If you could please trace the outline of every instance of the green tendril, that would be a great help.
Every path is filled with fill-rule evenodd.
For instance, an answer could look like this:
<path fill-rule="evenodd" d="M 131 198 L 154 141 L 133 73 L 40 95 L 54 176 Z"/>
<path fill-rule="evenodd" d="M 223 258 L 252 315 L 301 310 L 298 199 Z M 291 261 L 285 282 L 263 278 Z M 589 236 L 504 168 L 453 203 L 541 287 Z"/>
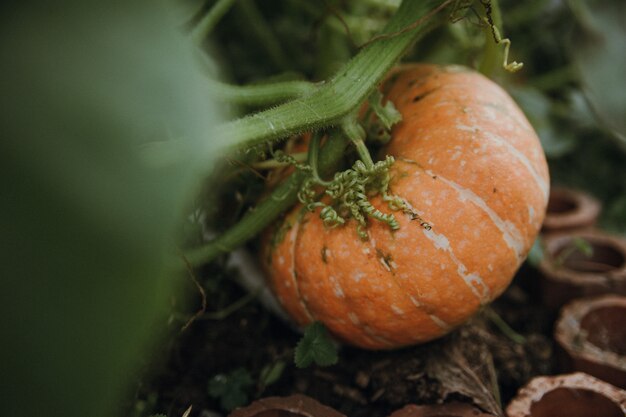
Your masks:
<path fill-rule="evenodd" d="M 495 45 L 504 45 L 504 49 L 502 67 L 507 71 L 513 73 L 518 71 L 522 68 L 524 64 L 515 61 L 509 62 L 509 55 L 511 43 L 510 39 L 506 38 L 502 38 L 500 31 L 497 26 L 501 24 L 499 16 L 499 9 L 497 0 L 479 0 L 485 10 L 485 16 L 480 20 L 490 29 Z"/>
<path fill-rule="evenodd" d="M 293 165 L 296 169 L 307 172 L 311 172 L 312 170 L 310 165 L 303 163 L 299 161 L 292 155 L 288 154 L 281 150 L 271 151 L 272 156 L 276 162 L 283 164 Z"/>
<path fill-rule="evenodd" d="M 378 209 L 370 202 L 370 198 L 377 194 L 381 194 L 392 210 L 405 210 L 407 206 L 400 198 L 387 195 L 390 179 L 389 170 L 394 162 L 393 156 L 387 156 L 384 160 L 376 162 L 369 166 L 361 160 L 357 160 L 350 169 L 336 173 L 332 181 L 322 184 L 313 177 L 307 179 L 299 193 L 298 198 L 310 212 L 321 206 L 320 217 L 327 227 L 335 227 L 345 224 L 348 218 L 354 219 L 357 223 L 357 232 L 360 238 L 365 240 L 368 238 L 367 229 L 368 218 L 372 218 L 389 226 L 391 230 L 398 230 L 400 226 L 394 215 L 384 213 Z M 326 188 L 322 194 L 328 196 L 331 200 L 330 204 L 317 201 L 315 189 L 320 187 Z"/>

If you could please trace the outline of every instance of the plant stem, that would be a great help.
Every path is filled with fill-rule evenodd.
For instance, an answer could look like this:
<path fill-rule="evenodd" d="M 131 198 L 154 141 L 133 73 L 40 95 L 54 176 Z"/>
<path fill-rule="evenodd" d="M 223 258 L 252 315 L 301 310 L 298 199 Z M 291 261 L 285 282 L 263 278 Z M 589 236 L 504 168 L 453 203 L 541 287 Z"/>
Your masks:
<path fill-rule="evenodd" d="M 256 291 L 250 292 L 231 304 L 222 309 L 218 311 L 205 313 L 198 317 L 197 320 L 222 320 L 226 318 L 237 311 L 256 298 L 259 294 L 262 288 L 258 288 Z"/>
<path fill-rule="evenodd" d="M 514 342 L 518 344 L 522 344 L 526 343 L 526 338 L 511 328 L 509 324 L 504 321 L 499 314 L 498 314 L 490 307 L 485 307 L 484 311 L 490 321 L 505 335 Z"/>
<path fill-rule="evenodd" d="M 345 135 L 349 138 L 356 148 L 360 158 L 367 168 L 370 169 L 375 165 L 373 161 L 370 153 L 364 142 L 365 133 L 362 128 L 355 119 L 350 118 L 350 119 L 341 124 L 341 128 Z"/>
<path fill-rule="evenodd" d="M 308 165 L 311 167 L 312 171 L 311 173 L 313 177 L 318 183 L 322 185 L 327 185 L 331 183 L 324 180 L 320 176 L 318 170 L 318 159 L 320 147 L 320 142 L 324 132 L 318 131 L 313 136 L 310 143 L 308 153 Z"/>
<path fill-rule="evenodd" d="M 233 150 L 246 148 L 268 142 L 273 142 L 298 132 L 316 130 L 320 127 L 336 124 L 344 117 L 357 109 L 411 44 L 436 24 L 444 20 L 437 12 L 451 4 L 452 0 L 429 0 L 421 1 L 405 0 L 383 31 L 383 36 L 368 44 L 332 78 L 315 92 L 305 97 L 297 99 L 274 108 L 239 119 L 219 126 L 215 134 Z"/>
<path fill-rule="evenodd" d="M 268 24 L 266 20 L 257 7 L 253 0 L 239 0 L 236 8 L 240 15 L 243 19 L 248 29 L 252 31 L 253 35 L 259 42 L 276 68 L 281 71 L 286 71 L 292 68 L 291 61 L 285 53 L 278 39 L 272 29 Z"/>
<path fill-rule="evenodd" d="M 256 235 L 271 223 L 283 212 L 296 203 L 298 191 L 307 174 L 298 170 L 273 191 L 270 196 L 260 203 L 243 217 L 238 223 L 214 240 L 203 246 L 187 252 L 184 256 L 193 267 L 210 262 L 221 254 L 230 252 Z M 322 176 L 330 175 L 336 170 L 343 157 L 345 148 L 348 142 L 344 135 L 338 134 L 331 134 L 321 151 L 318 160 L 319 170 Z"/>
<path fill-rule="evenodd" d="M 212 31 L 219 21 L 232 6 L 236 0 L 218 0 L 205 16 L 201 20 L 192 32 L 191 37 L 197 43 L 202 43 Z"/>
<path fill-rule="evenodd" d="M 307 81 L 289 81 L 255 85 L 248 85 L 242 86 L 226 84 L 210 78 L 209 83 L 209 90 L 215 99 L 241 105 L 258 106 L 265 106 L 283 102 L 312 93 L 316 90 L 315 84 Z"/>
<path fill-rule="evenodd" d="M 488 77 L 492 76 L 502 59 L 501 56 L 501 49 L 496 41 L 493 37 L 493 32 L 491 27 L 485 24 L 482 28 L 485 38 L 485 47 L 482 60 L 479 66 L 479 71 L 484 75 Z M 502 37 L 504 37 L 504 33 L 502 30 L 502 20 L 498 0 L 491 0 L 491 18 L 494 26 L 500 28 Z M 487 17 L 486 12 L 484 17 Z"/>

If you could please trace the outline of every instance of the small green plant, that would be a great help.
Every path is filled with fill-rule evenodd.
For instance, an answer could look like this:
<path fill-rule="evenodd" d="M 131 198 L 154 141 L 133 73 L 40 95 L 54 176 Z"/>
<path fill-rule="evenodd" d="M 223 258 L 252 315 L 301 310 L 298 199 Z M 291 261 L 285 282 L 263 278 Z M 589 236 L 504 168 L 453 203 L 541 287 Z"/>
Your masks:
<path fill-rule="evenodd" d="M 239 368 L 228 374 L 219 374 L 215 376 L 209 381 L 208 388 L 209 395 L 214 398 L 219 399 L 221 408 L 225 410 L 230 411 L 237 407 L 245 405 L 248 401 L 249 390 L 254 385 L 254 381 L 248 371 L 243 368 Z"/>
<path fill-rule="evenodd" d="M 295 352 L 295 363 L 298 368 L 304 368 L 314 363 L 320 366 L 329 366 L 338 362 L 338 352 L 336 346 L 330 337 L 327 330 L 323 324 L 319 322 L 314 322 L 307 327 L 302 338 L 297 345 Z"/>
<path fill-rule="evenodd" d="M 560 252 L 554 261 L 555 266 L 562 267 L 565 263 L 569 256 L 577 252 L 581 253 L 581 254 L 587 258 L 593 257 L 593 248 L 588 241 L 580 237 L 576 237 L 562 250 Z"/>

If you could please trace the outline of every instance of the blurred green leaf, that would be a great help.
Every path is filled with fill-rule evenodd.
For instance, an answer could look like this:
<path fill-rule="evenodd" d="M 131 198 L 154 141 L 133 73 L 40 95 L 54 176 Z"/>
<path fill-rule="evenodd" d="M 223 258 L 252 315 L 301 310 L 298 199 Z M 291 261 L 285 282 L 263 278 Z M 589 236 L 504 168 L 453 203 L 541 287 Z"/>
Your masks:
<path fill-rule="evenodd" d="M 572 243 L 577 250 L 587 257 L 589 257 L 593 256 L 593 248 L 590 243 L 586 240 L 578 237 L 573 239 Z"/>
<path fill-rule="evenodd" d="M 534 267 L 538 267 L 544 257 L 544 251 L 542 242 L 541 237 L 537 237 L 532 246 L 529 252 L 527 259 L 530 265 Z"/>
<path fill-rule="evenodd" d="M 626 237 L 626 195 L 623 195 L 616 198 L 607 208 L 603 216 L 603 226 L 607 227 L 614 230 L 619 231 Z"/>
<path fill-rule="evenodd" d="M 592 106 L 601 122 L 618 138 L 623 149 L 626 150 L 626 95 L 623 91 L 626 69 L 626 1 L 616 1 L 600 0 L 588 2 L 572 2 L 579 7 L 575 8 L 582 27 L 573 38 L 570 47 L 573 56 L 573 60 L 579 71 L 585 93 Z"/>
<path fill-rule="evenodd" d="M 577 146 L 573 136 L 569 130 L 555 123 L 552 113 L 552 103 L 549 98 L 538 90 L 528 87 L 518 87 L 511 89 L 511 93 L 515 100 L 522 109 L 535 129 L 541 141 L 542 146 L 547 156 L 551 158 L 559 157 L 573 150 Z"/>
<path fill-rule="evenodd" d="M 274 363 L 266 365 L 261 371 L 259 381 L 260 386 L 264 388 L 276 382 L 282 375 L 286 365 L 285 361 L 279 360 Z"/>
<path fill-rule="evenodd" d="M 209 395 L 220 400 L 220 406 L 225 410 L 230 411 L 238 407 L 245 405 L 248 401 L 248 390 L 253 386 L 254 382 L 248 371 L 242 367 L 226 375 L 221 374 L 217 375 L 210 380 L 208 388 Z"/>
<path fill-rule="evenodd" d="M 304 368 L 314 363 L 321 366 L 328 366 L 337 363 L 338 359 L 338 354 L 336 346 L 331 339 L 325 326 L 319 322 L 314 322 L 306 328 L 303 336 L 296 347 L 295 354 L 295 363 L 298 368 Z"/>
<path fill-rule="evenodd" d="M 165 316 L 179 276 L 172 272 L 184 210 L 200 178 L 216 156 L 210 151 L 219 141 L 209 133 L 218 116 L 203 92 L 201 77 L 194 71 L 191 47 L 184 41 L 163 1 L 107 2 L 64 0 L 52 3 L 2 5 L 1 81 L 0 168 L 5 183 L 0 211 L 3 259 L 0 314 L 4 340 L 0 346 L 3 414 L 13 416 L 102 417 L 118 413 L 122 398 L 129 397 L 129 388 L 140 367 L 147 365 L 146 349 L 156 342 L 156 330 L 165 330 Z M 171 143 L 177 152 L 148 159 L 140 148 L 151 142 Z"/>

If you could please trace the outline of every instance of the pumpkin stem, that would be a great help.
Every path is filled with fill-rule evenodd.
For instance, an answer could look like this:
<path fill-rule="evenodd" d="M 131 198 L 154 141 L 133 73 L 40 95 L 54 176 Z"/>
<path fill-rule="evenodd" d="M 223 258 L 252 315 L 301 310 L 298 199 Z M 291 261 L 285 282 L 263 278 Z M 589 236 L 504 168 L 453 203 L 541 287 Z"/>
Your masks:
<path fill-rule="evenodd" d="M 320 142 L 323 134 L 321 131 L 318 131 L 313 134 L 311 141 L 309 145 L 308 154 L 308 164 L 311 170 L 311 174 L 314 180 L 319 184 L 326 186 L 330 185 L 330 182 L 323 180 L 320 176 L 318 172 L 318 158 L 320 146 Z"/>
<path fill-rule="evenodd" d="M 365 144 L 364 139 L 366 135 L 365 131 L 362 127 L 356 120 L 354 117 L 349 117 L 340 125 L 343 132 L 354 145 L 355 146 L 361 160 L 368 169 L 372 169 L 374 165 L 373 160 L 369 151 Z"/>

